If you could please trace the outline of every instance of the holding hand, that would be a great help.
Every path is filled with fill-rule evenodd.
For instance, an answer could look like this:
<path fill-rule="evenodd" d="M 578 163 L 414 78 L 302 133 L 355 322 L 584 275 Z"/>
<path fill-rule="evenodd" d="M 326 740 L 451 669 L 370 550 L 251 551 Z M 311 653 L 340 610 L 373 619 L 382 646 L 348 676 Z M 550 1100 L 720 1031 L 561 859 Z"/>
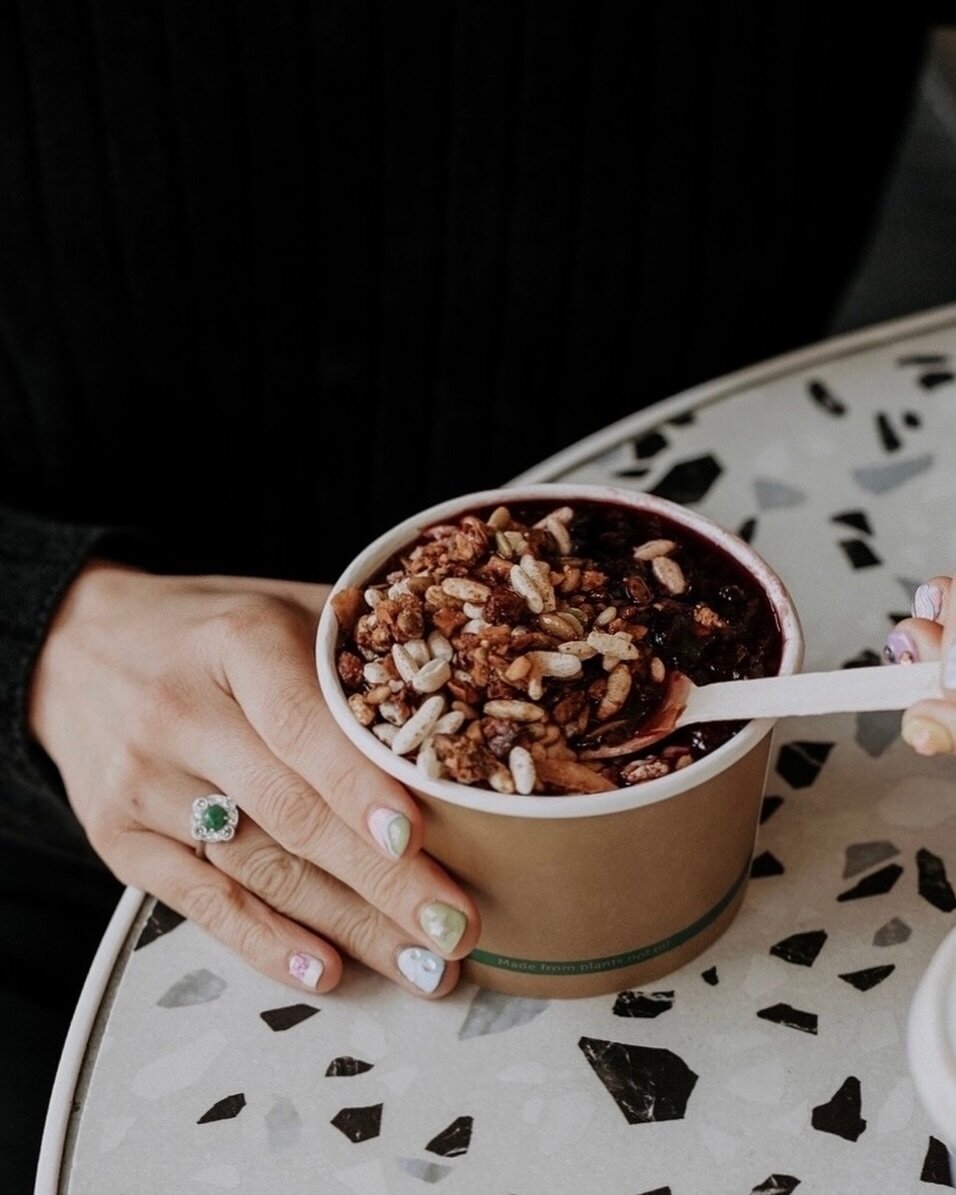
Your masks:
<path fill-rule="evenodd" d="M 343 968 L 339 948 L 417 994 L 443 996 L 456 985 L 460 960 L 478 942 L 479 920 L 474 904 L 432 859 L 421 852 L 422 816 L 404 788 L 370 764 L 338 729 L 324 704 L 315 674 L 313 648 L 316 619 L 329 590 L 325 586 L 237 578 L 156 576 L 94 562 L 74 582 L 54 621 L 36 669 L 30 703 L 31 729 L 60 770 L 73 809 L 99 856 L 122 881 L 148 891 L 211 933 L 265 975 L 323 993 L 337 985 Z M 205 846 L 205 857 L 197 857 L 190 832 L 193 800 L 215 793 L 232 797 L 241 811 L 234 839 Z"/>
<path fill-rule="evenodd" d="M 903 620 L 888 635 L 883 657 L 889 663 L 903 663 L 939 659 L 941 663 L 941 682 L 947 698 L 919 702 L 905 712 L 902 724 L 902 738 L 920 754 L 931 755 L 956 752 L 956 595 L 953 578 L 949 576 L 938 576 L 919 586 L 913 598 L 913 617 Z"/>

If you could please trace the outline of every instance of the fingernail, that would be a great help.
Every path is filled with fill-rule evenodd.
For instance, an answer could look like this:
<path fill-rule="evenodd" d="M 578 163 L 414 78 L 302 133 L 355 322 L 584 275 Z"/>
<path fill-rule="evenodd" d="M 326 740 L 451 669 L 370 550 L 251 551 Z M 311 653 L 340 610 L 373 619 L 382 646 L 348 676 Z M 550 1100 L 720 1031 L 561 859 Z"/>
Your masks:
<path fill-rule="evenodd" d="M 943 687 L 947 689 L 956 689 L 956 641 L 950 647 L 944 660 L 943 675 Z"/>
<path fill-rule="evenodd" d="M 368 818 L 368 826 L 375 840 L 382 850 L 391 858 L 398 858 L 404 853 L 410 840 L 411 826 L 409 819 L 403 814 L 387 808 L 377 808 Z"/>
<path fill-rule="evenodd" d="M 461 911 L 443 902 L 435 901 L 426 906 L 419 915 L 419 923 L 426 934 L 446 953 L 452 952 L 458 944 L 467 926 L 467 919 Z"/>
<path fill-rule="evenodd" d="M 953 743 L 950 735 L 944 726 L 931 719 L 919 717 L 914 717 L 903 722 L 901 734 L 905 742 L 921 755 L 930 756 L 940 753 L 950 753 L 953 749 Z"/>
<path fill-rule="evenodd" d="M 897 630 L 892 630 L 887 636 L 883 652 L 883 660 L 889 664 L 902 664 L 916 662 L 919 658 L 918 650 L 915 643 L 907 633 Z"/>
<path fill-rule="evenodd" d="M 312 991 L 316 990 L 324 970 L 324 964 L 318 959 L 313 956 L 303 953 L 295 953 L 290 957 L 288 965 L 289 973 L 304 986 Z"/>
<path fill-rule="evenodd" d="M 943 594 L 939 587 L 928 583 L 923 583 L 916 590 L 913 597 L 911 609 L 914 617 L 935 621 L 941 615 Z"/>
<path fill-rule="evenodd" d="M 423 947 L 410 947 L 401 951 L 398 957 L 398 966 L 403 976 L 421 990 L 428 993 L 434 992 L 440 983 L 445 967 L 444 960 Z"/>

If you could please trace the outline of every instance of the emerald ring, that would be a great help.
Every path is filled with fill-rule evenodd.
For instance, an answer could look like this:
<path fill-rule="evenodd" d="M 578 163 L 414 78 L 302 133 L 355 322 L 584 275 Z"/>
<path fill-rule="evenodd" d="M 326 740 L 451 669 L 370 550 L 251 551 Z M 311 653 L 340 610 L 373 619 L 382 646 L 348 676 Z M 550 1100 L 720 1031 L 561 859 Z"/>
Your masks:
<path fill-rule="evenodd" d="M 239 811 L 235 801 L 230 797 L 220 794 L 212 794 L 196 798 L 192 803 L 191 835 L 199 844 L 204 844 L 230 841 L 234 836 L 239 818 Z"/>

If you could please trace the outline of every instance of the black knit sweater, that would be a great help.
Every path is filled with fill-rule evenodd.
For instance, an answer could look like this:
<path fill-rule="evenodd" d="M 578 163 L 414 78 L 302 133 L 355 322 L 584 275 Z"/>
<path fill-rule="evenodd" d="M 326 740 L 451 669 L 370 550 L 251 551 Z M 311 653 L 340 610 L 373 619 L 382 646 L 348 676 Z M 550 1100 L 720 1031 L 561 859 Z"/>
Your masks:
<path fill-rule="evenodd" d="M 23 713 L 30 673 L 52 610 L 87 554 L 114 548 L 96 528 L 141 527 L 154 539 L 156 568 L 331 579 L 350 554 L 396 518 L 445 495 L 498 482 L 575 438 L 684 386 L 818 337 L 859 253 L 910 97 L 925 38 L 923 14 L 912 4 L 887 24 L 805 4 L 596 4 L 319 0 L 87 0 L 23 0 L 0 5 L 0 504 L 0 833 L 28 838 L 61 814 L 66 846 L 80 844 L 44 758 L 28 744 Z"/>

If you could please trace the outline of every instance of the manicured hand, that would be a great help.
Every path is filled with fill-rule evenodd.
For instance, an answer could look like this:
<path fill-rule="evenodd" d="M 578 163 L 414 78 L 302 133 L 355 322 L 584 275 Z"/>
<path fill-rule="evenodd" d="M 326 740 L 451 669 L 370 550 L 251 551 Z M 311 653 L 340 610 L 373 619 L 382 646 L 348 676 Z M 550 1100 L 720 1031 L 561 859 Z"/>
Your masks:
<path fill-rule="evenodd" d="M 919 586 L 914 596 L 911 617 L 897 624 L 887 637 L 883 658 L 889 663 L 904 663 L 939 659 L 941 663 L 941 680 L 946 698 L 918 702 L 904 713 L 902 725 L 902 737 L 918 754 L 931 755 L 956 752 L 956 592 L 952 576 L 937 576 Z"/>
<path fill-rule="evenodd" d="M 73 583 L 51 627 L 35 672 L 29 709 L 31 729 L 60 769 L 72 807 L 96 851 L 120 880 L 158 896 L 275 980 L 325 993 L 340 981 L 343 951 L 418 995 L 442 996 L 456 986 L 460 960 L 477 942 L 480 922 L 474 904 L 421 847 L 423 818 L 404 787 L 369 763 L 337 728 L 317 686 L 313 654 L 316 619 L 329 590 L 325 586 L 221 577 L 159 577 L 95 561 Z M 210 793 L 227 794 L 242 810 L 234 839 L 209 845 L 200 859 L 190 834 L 192 801 Z"/>

